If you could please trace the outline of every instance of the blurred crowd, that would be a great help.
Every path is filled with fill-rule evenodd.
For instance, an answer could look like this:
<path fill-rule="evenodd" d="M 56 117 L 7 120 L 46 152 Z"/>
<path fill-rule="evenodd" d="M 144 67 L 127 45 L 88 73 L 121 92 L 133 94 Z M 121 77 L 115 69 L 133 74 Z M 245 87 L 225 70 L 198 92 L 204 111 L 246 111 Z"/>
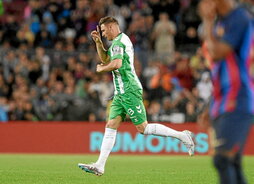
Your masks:
<path fill-rule="evenodd" d="M 69 121 L 106 121 L 107 111 L 112 99 L 114 89 L 110 73 L 97 74 L 94 69 L 99 61 L 94 44 L 90 37 L 90 32 L 95 29 L 100 18 L 107 15 L 114 16 L 119 22 L 122 31 L 129 35 L 134 45 L 135 55 L 135 68 L 144 88 L 144 97 L 149 121 L 159 121 L 179 123 L 196 121 L 197 113 L 208 100 L 212 90 L 212 86 L 207 62 L 203 56 L 200 46 L 199 33 L 200 19 L 197 14 L 197 0 L 113 0 L 47 0 L 43 1 L 35 0 L 24 1 L 20 0 L 9 0 L 4 2 L 4 13 L 0 18 L 1 22 L 0 29 L 0 120 L 5 121 L 9 120 L 52 121 L 64 120 Z M 105 42 L 106 47 L 111 43 Z"/>

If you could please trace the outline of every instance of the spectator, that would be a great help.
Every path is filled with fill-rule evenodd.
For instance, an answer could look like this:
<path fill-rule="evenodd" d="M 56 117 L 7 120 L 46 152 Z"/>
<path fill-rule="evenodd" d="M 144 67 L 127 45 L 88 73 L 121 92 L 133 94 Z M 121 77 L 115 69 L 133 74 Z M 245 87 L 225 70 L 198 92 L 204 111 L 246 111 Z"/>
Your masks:
<path fill-rule="evenodd" d="M 161 65 L 160 68 L 160 72 L 154 75 L 151 79 L 150 84 L 151 94 L 151 98 L 158 99 L 159 99 L 167 95 L 170 95 L 172 89 L 171 78 L 172 80 L 172 75 L 167 67 L 168 66 Z"/>
<path fill-rule="evenodd" d="M 45 81 L 47 81 L 49 77 L 50 68 L 51 60 L 50 62 L 50 57 L 45 53 L 45 49 L 42 47 L 37 47 L 36 50 L 35 56 L 34 60 L 38 61 L 40 63 L 42 74 L 42 79 Z"/>
<path fill-rule="evenodd" d="M 86 98 L 87 96 L 88 86 L 87 82 L 83 79 L 79 79 L 81 80 L 78 80 L 76 85 L 75 88 L 75 92 L 76 96 L 82 98 Z"/>
<path fill-rule="evenodd" d="M 132 17 L 132 21 L 130 24 L 128 31 L 127 31 L 130 36 L 130 38 L 133 42 L 134 46 L 134 49 L 137 54 L 137 59 L 141 62 L 142 66 L 142 67 L 146 67 L 149 53 L 148 52 L 149 48 L 149 44 L 150 30 L 147 29 L 146 24 L 145 16 L 140 13 L 142 12 L 137 11 L 133 13 Z"/>
<path fill-rule="evenodd" d="M 4 32 L 4 34 L 2 38 L 7 41 L 10 42 L 11 46 L 16 47 L 18 46 L 18 43 L 16 37 L 17 31 L 18 33 L 19 26 L 16 19 L 15 15 L 11 13 L 8 13 L 6 19 L 6 23 L 5 23 L 3 28 Z"/>
<path fill-rule="evenodd" d="M 213 86 L 210 78 L 210 74 L 207 72 L 206 72 L 202 74 L 201 79 L 197 84 L 197 88 L 199 92 L 199 96 L 202 98 L 205 103 L 208 103 L 212 93 L 212 90 Z"/>
<path fill-rule="evenodd" d="M 0 97 L 5 96 L 7 96 L 9 91 L 9 89 L 8 84 L 7 86 L 5 82 L 2 74 L 0 74 Z"/>
<path fill-rule="evenodd" d="M 8 79 L 15 69 L 15 68 L 18 63 L 18 59 L 17 61 L 16 55 L 14 51 L 11 50 L 7 52 L 3 60 L 2 59 L 3 72 L 5 81 L 6 80 L 8 80 Z"/>
<path fill-rule="evenodd" d="M 151 104 L 151 111 L 157 111 L 150 116 L 157 121 L 170 121 L 181 122 L 177 113 L 187 113 L 187 104 L 192 103 L 198 110 L 207 97 L 202 96 L 203 91 L 199 88 L 205 85 L 200 80 L 203 73 L 209 71 L 200 48 L 194 53 L 195 47 L 185 48 L 181 44 L 186 42 L 197 43 L 197 28 L 199 21 L 195 14 L 195 0 L 190 4 L 186 1 L 168 0 L 130 1 L 121 2 L 115 1 L 97 1 L 80 0 L 76 1 L 64 0 L 61 5 L 57 0 L 46 1 L 29 0 L 22 14 L 6 9 L 0 24 L 0 38 L 1 42 L 0 49 L 0 72 L 0 96 L 5 97 L 8 103 L 6 110 L 9 120 L 89 120 L 93 121 L 104 120 L 106 112 L 100 106 L 107 106 L 112 90 L 111 78 L 107 75 L 96 75 L 95 70 L 96 63 L 100 59 L 94 55 L 95 47 L 89 36 L 90 30 L 94 29 L 100 17 L 106 14 L 114 15 L 119 21 L 123 30 L 126 29 L 135 46 L 138 57 L 134 61 L 137 75 L 139 76 L 144 87 L 144 95 L 147 104 Z M 183 50 L 192 56 L 191 60 L 183 55 Z M 168 58 L 154 57 L 156 52 Z M 165 66 L 160 68 L 161 62 Z M 175 37 L 177 42 L 173 43 Z"/>
<path fill-rule="evenodd" d="M 182 58 L 178 61 L 176 63 L 176 68 L 174 72 L 174 76 L 179 80 L 181 87 L 186 89 L 191 90 L 194 86 L 194 79 L 191 68 L 190 69 L 189 62 L 189 57 L 187 56 L 182 56 Z"/>
<path fill-rule="evenodd" d="M 36 35 L 40 32 L 41 28 L 41 23 L 40 25 L 39 17 L 37 15 L 33 15 L 31 18 L 30 30 L 31 30 L 34 35 Z"/>
<path fill-rule="evenodd" d="M 196 122 L 197 120 L 197 114 L 198 116 L 196 109 L 195 104 L 191 103 L 193 102 L 188 102 L 186 105 L 186 109 L 185 122 Z"/>
<path fill-rule="evenodd" d="M 0 122 L 7 122 L 8 121 L 7 108 L 8 108 L 7 105 L 7 98 L 3 97 L 0 97 Z"/>
<path fill-rule="evenodd" d="M 42 73 L 42 72 L 39 61 L 35 60 L 36 61 L 31 61 L 29 62 L 28 71 L 28 77 L 29 81 L 33 84 L 35 84 L 38 78 L 41 77 Z"/>
<path fill-rule="evenodd" d="M 166 63 L 172 62 L 170 60 L 171 57 L 174 53 L 175 49 L 174 36 L 176 33 L 176 27 L 175 23 L 170 20 L 168 14 L 164 12 L 163 12 L 159 14 L 159 19 L 155 24 L 153 33 L 153 37 L 155 41 L 155 53 L 159 56 L 163 56 L 164 58 L 163 57 L 164 61 L 166 58 Z"/>
<path fill-rule="evenodd" d="M 89 86 L 89 88 L 88 90 L 93 93 L 93 92 L 97 92 L 99 95 L 100 101 L 103 106 L 106 107 L 107 104 L 110 97 L 111 98 L 113 96 L 114 88 L 112 83 L 108 75 L 107 74 L 103 74 L 102 76 L 95 75 L 92 80 Z"/>
<path fill-rule="evenodd" d="M 175 108 L 172 107 L 172 103 L 170 97 L 166 96 L 168 97 L 164 97 L 162 101 L 162 104 L 160 114 L 160 121 L 170 122 L 171 120 L 171 114 L 175 112 Z"/>
<path fill-rule="evenodd" d="M 149 60 L 147 67 L 144 68 L 143 73 L 142 72 L 144 79 L 145 77 L 145 84 L 143 85 L 145 89 L 151 89 L 150 86 L 151 88 L 150 84 L 150 81 L 153 76 L 159 73 L 159 68 L 158 64 L 159 66 L 159 60 L 158 62 L 156 61 L 152 61 L 154 60 L 150 61 Z"/>
<path fill-rule="evenodd" d="M 64 47 L 64 45 L 63 41 L 59 40 L 57 41 L 56 42 L 54 46 L 54 52 L 49 54 L 49 55 L 52 59 L 51 60 L 52 62 L 51 67 L 54 68 L 62 68 L 62 69 L 66 67 L 67 58 L 65 58 L 65 54 L 63 53 Z"/>
<path fill-rule="evenodd" d="M 149 106 L 148 111 L 147 109 L 148 121 L 150 121 L 156 122 L 160 121 L 160 115 L 161 105 L 158 101 L 154 100 L 154 102 L 153 100 Z"/>
<path fill-rule="evenodd" d="M 45 13 L 44 11 L 43 18 L 43 22 L 45 26 L 45 29 L 49 32 L 51 37 L 54 38 L 56 37 L 57 33 L 57 25 L 56 25 L 50 12 L 46 11 Z"/>

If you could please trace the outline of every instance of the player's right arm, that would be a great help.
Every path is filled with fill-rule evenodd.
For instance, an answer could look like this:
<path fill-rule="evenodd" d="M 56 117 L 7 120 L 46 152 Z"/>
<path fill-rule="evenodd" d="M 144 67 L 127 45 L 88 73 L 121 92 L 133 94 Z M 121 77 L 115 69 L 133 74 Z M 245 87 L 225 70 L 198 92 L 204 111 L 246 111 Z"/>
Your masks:
<path fill-rule="evenodd" d="M 200 2 L 199 7 L 199 13 L 202 19 L 204 32 L 204 40 L 206 44 L 206 48 L 210 56 L 214 62 L 219 61 L 219 60 L 225 58 L 231 51 L 232 53 L 232 48 L 227 44 L 216 39 L 213 32 L 215 25 L 215 19 L 217 15 L 216 12 L 216 5 L 214 1 L 206 0 L 204 0 Z"/>
<path fill-rule="evenodd" d="M 102 63 L 104 64 L 108 64 L 110 62 L 110 58 L 108 54 L 107 55 L 107 51 L 104 47 L 103 43 L 101 39 L 100 31 L 99 30 L 99 26 L 97 26 L 97 30 L 95 30 L 91 32 L 91 36 L 94 41 L 96 45 L 97 52 Z"/>
<path fill-rule="evenodd" d="M 243 16 L 239 16 L 235 17 L 234 22 L 230 21 L 232 22 L 227 23 L 227 25 L 223 30 L 223 36 L 219 39 L 214 35 L 215 21 L 215 17 L 217 16 L 216 11 L 215 2 L 213 1 L 208 0 L 204 0 L 200 3 L 199 8 L 199 12 L 201 17 L 203 21 L 204 31 L 204 39 L 206 43 L 207 50 L 210 56 L 214 62 L 220 61 L 225 58 L 235 50 L 236 50 L 241 43 L 243 38 L 243 36 L 248 28 L 249 24 L 249 23 L 248 19 Z M 228 9 L 228 12 L 233 11 L 233 7 L 230 8 L 232 9 Z"/>

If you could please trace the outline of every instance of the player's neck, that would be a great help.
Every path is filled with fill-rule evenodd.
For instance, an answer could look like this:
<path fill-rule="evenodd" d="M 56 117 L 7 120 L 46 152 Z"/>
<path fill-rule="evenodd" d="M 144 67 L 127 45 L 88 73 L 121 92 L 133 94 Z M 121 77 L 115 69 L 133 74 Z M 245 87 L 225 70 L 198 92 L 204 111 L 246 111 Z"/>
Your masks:
<path fill-rule="evenodd" d="M 118 32 L 117 30 L 114 34 L 114 39 L 122 33 L 120 30 Z"/>

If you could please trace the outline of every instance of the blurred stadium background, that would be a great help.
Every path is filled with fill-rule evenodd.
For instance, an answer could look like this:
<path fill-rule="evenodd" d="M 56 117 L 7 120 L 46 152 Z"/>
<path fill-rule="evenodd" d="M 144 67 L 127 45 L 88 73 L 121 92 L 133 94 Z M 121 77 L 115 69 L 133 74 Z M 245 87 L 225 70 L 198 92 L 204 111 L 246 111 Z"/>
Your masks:
<path fill-rule="evenodd" d="M 200 109 L 210 96 L 212 89 L 212 85 L 210 80 L 208 63 L 202 54 L 200 37 L 201 33 L 200 19 L 197 13 L 197 0 L 53 0 L 0 0 L 0 154 L 0 179 L 0 183 L 81 183 L 85 180 L 89 183 L 124 183 L 124 177 L 138 175 L 130 179 L 131 183 L 170 183 L 184 183 L 183 176 L 191 183 L 216 183 L 215 174 L 208 157 L 202 155 L 208 155 L 212 152 L 209 133 L 196 125 L 197 115 Z M 113 16 L 118 19 L 122 31 L 129 35 L 134 45 L 135 53 L 135 67 L 144 89 L 144 97 L 148 120 L 152 122 L 161 122 L 169 125 L 178 130 L 191 129 L 195 135 L 197 157 L 193 158 L 186 158 L 186 149 L 179 141 L 172 139 L 138 135 L 128 118 L 120 129 L 112 158 L 112 164 L 109 168 L 111 174 L 104 179 L 98 179 L 94 180 L 80 176 L 75 164 L 84 160 L 93 161 L 95 155 L 57 155 L 39 155 L 39 153 L 70 154 L 85 154 L 98 153 L 104 130 L 108 107 L 113 93 L 112 77 L 110 73 L 99 74 L 95 73 L 95 67 L 99 61 L 94 44 L 89 35 L 96 27 L 100 18 L 107 15 Z M 248 165 L 246 171 L 249 181 L 254 184 L 254 159 L 254 136 L 248 140 L 245 152 Z M 120 159 L 123 154 L 130 163 L 126 163 Z M 135 169 L 135 164 L 131 165 L 131 160 L 135 163 L 140 162 L 140 166 Z M 32 155 L 14 155 L 9 153 L 27 153 Z M 252 12 L 254 7 L 244 4 Z M 120 165 L 119 174 L 114 172 L 119 169 L 115 165 Z M 196 171 L 192 170 L 194 164 L 197 164 Z M 146 155 L 143 160 L 137 155 Z M 151 167 L 147 167 L 147 162 L 151 162 Z M 247 0 L 243 3 L 251 3 L 251 0 Z M 129 170 L 136 170 L 133 175 Z M 250 134 L 254 134 L 253 126 Z M 133 154 L 128 157 L 124 154 Z M 141 181 L 138 177 L 146 179 Z M 111 43 L 105 42 L 106 46 Z"/>
<path fill-rule="evenodd" d="M 113 94 L 112 78 L 110 73 L 102 74 L 95 74 L 95 67 L 99 60 L 96 53 L 94 44 L 90 36 L 90 32 L 95 29 L 100 18 L 107 15 L 115 16 L 119 21 L 122 31 L 127 33 L 133 42 L 136 56 L 135 60 L 136 70 L 145 90 L 144 96 L 146 103 L 149 121 L 172 121 L 183 122 L 196 121 L 196 112 L 212 91 L 209 77 L 207 64 L 201 53 L 198 32 L 200 21 L 196 10 L 197 0 L 190 1 L 186 0 L 179 1 L 173 0 L 126 1 L 78 0 L 51 0 L 47 1 L 31 0 L 27 1 L 19 0 L 1 1 L 3 9 L 1 17 L 0 38 L 1 43 L 0 62 L 0 89 L 1 121 L 8 121 L 18 120 L 35 121 L 105 121 L 108 100 Z"/>

